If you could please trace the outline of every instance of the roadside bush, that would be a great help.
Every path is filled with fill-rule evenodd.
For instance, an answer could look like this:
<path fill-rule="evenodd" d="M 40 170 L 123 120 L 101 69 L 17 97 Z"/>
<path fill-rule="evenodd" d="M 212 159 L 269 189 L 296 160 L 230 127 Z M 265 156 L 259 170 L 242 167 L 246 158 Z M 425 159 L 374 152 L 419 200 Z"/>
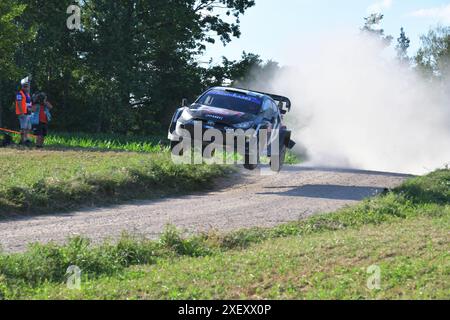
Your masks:
<path fill-rule="evenodd" d="M 431 173 L 425 177 L 420 177 L 412 179 L 406 182 L 401 186 L 394 191 L 403 195 L 416 204 L 430 203 L 441 204 L 450 204 L 450 169 L 442 169 Z"/>
<path fill-rule="evenodd" d="M 173 226 L 169 225 L 166 228 L 160 239 L 160 243 L 165 247 L 175 252 L 180 255 L 195 257 L 205 256 L 211 254 L 211 249 L 207 245 L 203 237 L 193 237 L 185 239 L 182 236 L 180 231 Z"/>
<path fill-rule="evenodd" d="M 197 257 L 209 255 L 213 252 L 200 237 L 183 239 L 180 232 L 172 226 L 168 226 L 162 236 L 160 241 L 153 241 L 135 237 L 124 234 L 117 243 L 105 243 L 99 246 L 93 246 L 89 240 L 81 237 L 76 237 L 69 239 L 67 244 L 62 246 L 51 243 L 43 245 L 39 244 L 30 245 L 29 249 L 24 253 L 12 254 L 0 254 L 0 287 L 6 283 L 10 285 L 26 283 L 33 286 L 48 282 L 63 282 L 66 278 L 66 272 L 69 266 L 76 266 L 80 268 L 84 277 L 96 277 L 102 275 L 113 275 L 127 267 L 134 265 L 155 263 L 160 258 L 165 257 L 186 256 Z"/>

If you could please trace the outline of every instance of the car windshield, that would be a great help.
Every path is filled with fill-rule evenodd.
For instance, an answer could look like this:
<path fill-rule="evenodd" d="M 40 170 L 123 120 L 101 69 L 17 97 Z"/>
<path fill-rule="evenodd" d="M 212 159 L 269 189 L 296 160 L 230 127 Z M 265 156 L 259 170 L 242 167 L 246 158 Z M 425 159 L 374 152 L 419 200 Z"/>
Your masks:
<path fill-rule="evenodd" d="M 246 113 L 257 114 L 260 112 L 262 104 L 262 99 L 254 96 L 250 96 L 243 93 L 218 90 L 212 90 L 207 93 L 199 99 L 198 103 L 207 106 L 218 108 L 226 109 L 239 112 Z"/>

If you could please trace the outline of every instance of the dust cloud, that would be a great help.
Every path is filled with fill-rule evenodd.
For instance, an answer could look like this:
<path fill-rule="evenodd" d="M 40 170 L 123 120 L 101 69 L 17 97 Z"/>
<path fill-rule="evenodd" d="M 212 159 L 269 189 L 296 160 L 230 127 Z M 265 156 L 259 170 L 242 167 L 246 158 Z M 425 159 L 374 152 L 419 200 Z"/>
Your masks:
<path fill-rule="evenodd" d="M 286 119 L 293 131 L 294 139 L 298 144 L 296 152 L 305 154 L 310 165 L 422 174 L 444 166 L 450 163 L 450 83 L 431 82 L 422 78 L 414 68 L 400 63 L 393 53 L 388 51 L 378 40 L 362 35 L 347 37 L 337 35 L 331 39 L 318 39 L 317 43 L 300 48 L 290 48 L 291 55 L 289 67 L 285 67 L 268 81 L 253 83 L 251 87 L 262 90 L 270 90 L 275 93 L 287 95 L 293 102 L 293 111 Z"/>

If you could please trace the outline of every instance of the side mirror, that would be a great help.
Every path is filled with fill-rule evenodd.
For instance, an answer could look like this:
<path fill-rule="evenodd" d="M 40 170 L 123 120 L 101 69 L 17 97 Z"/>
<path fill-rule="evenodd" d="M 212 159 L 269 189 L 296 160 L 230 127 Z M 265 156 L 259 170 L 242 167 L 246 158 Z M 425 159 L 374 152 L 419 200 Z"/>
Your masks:
<path fill-rule="evenodd" d="M 181 106 L 184 107 L 188 107 L 188 100 L 186 98 L 182 99 L 182 101 Z"/>

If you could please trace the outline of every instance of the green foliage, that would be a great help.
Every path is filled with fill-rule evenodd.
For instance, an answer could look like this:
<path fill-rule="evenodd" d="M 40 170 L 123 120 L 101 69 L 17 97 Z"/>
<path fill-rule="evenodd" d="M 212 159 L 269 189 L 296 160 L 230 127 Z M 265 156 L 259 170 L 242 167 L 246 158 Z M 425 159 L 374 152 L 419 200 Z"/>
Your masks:
<path fill-rule="evenodd" d="M 48 282 L 64 282 L 66 278 L 66 271 L 69 266 L 76 266 L 80 268 L 85 279 L 97 277 L 101 275 L 114 275 L 128 267 L 135 265 L 156 263 L 158 259 L 173 257 L 179 255 L 197 257 L 209 255 L 210 251 L 199 238 L 183 239 L 178 230 L 168 225 L 159 242 L 130 236 L 125 233 L 115 244 L 105 243 L 99 246 L 92 246 L 88 239 L 78 237 L 70 238 L 65 246 L 59 246 L 52 243 L 46 245 L 34 244 L 30 245 L 26 254 L 20 254 L 0 255 L 0 281 L 0 289 L 8 284 L 15 286 L 25 284 L 36 286 Z"/>
<path fill-rule="evenodd" d="M 23 19 L 23 14 L 26 6 L 21 4 L 14 0 L 2 0 L 0 3 L 0 127 L 6 122 L 5 115 L 7 115 L 7 109 L 15 98 L 15 92 L 19 79 L 23 79 L 23 68 L 15 63 L 15 56 L 16 52 L 19 47 L 29 43 L 33 35 L 33 30 L 24 28 L 18 24 L 18 20 Z M 11 114 L 9 118 L 14 116 Z"/>
<path fill-rule="evenodd" d="M 110 151 L 139 152 L 145 152 L 150 153 L 167 151 L 166 139 L 162 137 L 152 136 L 130 136 L 107 134 L 95 134 L 79 133 L 75 134 L 65 133 L 50 134 L 46 139 L 46 145 L 51 148 L 63 148 L 99 150 Z"/>
<path fill-rule="evenodd" d="M 374 13 L 369 16 L 365 18 L 364 17 L 365 23 L 361 30 L 365 33 L 373 36 L 380 39 L 384 44 L 384 45 L 389 47 L 392 42 L 393 38 L 392 36 L 386 36 L 383 28 L 376 28 L 381 24 L 384 17 L 384 15 L 379 13 Z"/>
<path fill-rule="evenodd" d="M 0 80 L 12 80 L 14 77 L 19 75 L 17 66 L 14 62 L 14 56 L 17 46 L 24 44 L 30 39 L 31 33 L 24 30 L 26 29 L 17 26 L 17 21 L 21 18 L 26 7 L 25 5 L 19 4 L 15 1 L 9 0 L 2 0 L 0 4 L 0 74 L 2 74 L 2 78 Z"/>
<path fill-rule="evenodd" d="M 75 2 L 70 0 L 49 0 L 43 6 L 42 1 L 28 0 L 13 1 L 8 0 L 1 3 L 0 54 L 0 91 L 8 93 L 1 98 L 6 109 L 3 113 L 7 127 L 17 127 L 12 106 L 18 81 L 23 77 L 6 71 L 13 66 L 22 73 L 33 75 L 32 91 L 44 90 L 55 105 L 53 127 L 61 131 L 75 130 L 84 132 L 131 133 L 161 133 L 166 130 L 170 119 L 183 97 L 194 98 L 207 86 L 203 76 L 205 70 L 194 59 L 206 49 L 205 44 L 214 42 L 217 37 L 225 44 L 240 36 L 239 18 L 249 8 L 256 4 L 253 0 L 194 0 L 114 1 L 98 0 L 76 1 L 81 10 L 82 29 L 70 30 L 66 27 L 67 7 Z M 32 41 L 26 41 L 22 30 L 32 30 Z"/>
<path fill-rule="evenodd" d="M 193 237 L 185 239 L 181 235 L 180 231 L 173 226 L 169 224 L 166 228 L 160 239 L 160 244 L 167 248 L 174 251 L 179 255 L 189 256 L 196 257 L 205 256 L 211 254 L 211 250 L 206 244 L 202 237 Z"/>
<path fill-rule="evenodd" d="M 281 69 L 277 62 L 270 60 L 266 62 L 263 62 L 259 55 L 243 52 L 241 59 L 232 61 L 223 56 L 222 63 L 223 64 L 211 67 L 206 71 L 204 76 L 209 87 L 210 86 L 219 86 L 224 84 L 228 84 L 235 87 L 247 88 L 255 90 L 265 91 L 269 91 L 273 90 L 268 85 Z"/>
<path fill-rule="evenodd" d="M 448 73 L 450 69 L 450 27 L 440 26 L 429 31 L 428 34 L 421 37 L 422 42 L 422 46 L 419 50 L 415 59 L 419 70 L 428 77 L 440 79 L 445 79 L 448 77 Z"/>
<path fill-rule="evenodd" d="M 409 38 L 407 37 L 403 27 L 401 29 L 400 36 L 397 40 L 396 50 L 397 52 L 397 56 L 400 62 L 403 63 L 409 63 L 408 51 L 411 42 Z"/>
<path fill-rule="evenodd" d="M 160 250 L 155 243 L 143 240 L 133 239 L 133 242 L 129 237 L 125 236 L 115 245 L 106 244 L 96 247 L 92 247 L 89 240 L 78 237 L 70 239 L 65 247 L 57 246 L 53 244 L 43 245 L 34 244 L 29 247 L 26 255 L 20 254 L 4 255 L 0 257 L 0 267 L 3 277 L 9 279 L 9 283 L 16 284 L 22 282 L 34 285 L 42 284 L 47 281 L 56 282 L 64 282 L 68 267 L 74 265 L 80 268 L 85 276 L 94 276 L 102 274 L 110 275 L 115 273 L 132 264 L 139 263 L 148 263 L 152 262 L 156 251 Z"/>
<path fill-rule="evenodd" d="M 420 178 L 411 179 L 405 183 L 400 187 L 395 191 L 403 196 L 416 204 L 431 203 L 446 205 L 450 204 L 450 170 L 446 169 L 438 170 L 428 175 L 426 179 Z"/>

